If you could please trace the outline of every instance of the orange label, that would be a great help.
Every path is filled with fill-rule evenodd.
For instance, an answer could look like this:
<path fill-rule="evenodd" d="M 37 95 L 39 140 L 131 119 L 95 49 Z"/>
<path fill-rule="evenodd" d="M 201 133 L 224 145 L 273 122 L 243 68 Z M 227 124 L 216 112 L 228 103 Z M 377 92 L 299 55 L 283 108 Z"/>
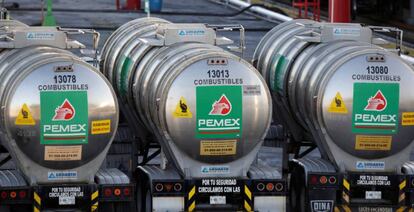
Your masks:
<path fill-rule="evenodd" d="M 45 151 L 44 160 L 49 161 L 74 161 L 81 160 L 82 148 L 81 144 L 76 146 L 45 146 Z"/>
<path fill-rule="evenodd" d="M 200 155 L 207 156 L 217 156 L 234 155 L 236 154 L 237 140 L 202 140 L 200 143 Z"/>
<path fill-rule="evenodd" d="M 111 120 L 107 119 L 109 120 L 106 120 L 92 121 L 91 134 L 95 135 L 96 134 L 106 134 L 111 132 Z"/>
<path fill-rule="evenodd" d="M 402 126 L 414 126 L 414 112 L 403 112 L 402 115 Z"/>
<path fill-rule="evenodd" d="M 391 149 L 392 136 L 373 136 L 357 135 L 356 138 L 355 149 L 358 150 L 378 151 L 387 151 Z"/>

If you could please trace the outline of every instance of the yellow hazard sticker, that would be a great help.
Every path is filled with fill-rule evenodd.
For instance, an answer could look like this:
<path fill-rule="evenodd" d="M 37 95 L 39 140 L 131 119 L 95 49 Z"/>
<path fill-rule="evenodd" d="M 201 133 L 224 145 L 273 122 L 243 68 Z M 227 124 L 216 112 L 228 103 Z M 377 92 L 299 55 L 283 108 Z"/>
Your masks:
<path fill-rule="evenodd" d="M 92 121 L 91 134 L 95 135 L 96 134 L 106 134 L 111 132 L 111 120 L 109 119 L 105 120 Z"/>
<path fill-rule="evenodd" d="M 20 109 L 17 117 L 15 121 L 15 124 L 18 125 L 34 125 L 36 124 L 35 121 L 32 116 L 31 112 L 27 104 L 23 104 L 22 108 Z"/>
<path fill-rule="evenodd" d="M 74 146 L 45 146 L 45 150 L 44 159 L 46 161 L 76 161 L 81 160 L 82 151 L 82 147 L 81 145 L 78 145 Z"/>
<path fill-rule="evenodd" d="M 391 150 L 392 138 L 392 136 L 370 136 L 360 135 L 356 135 L 355 149 L 358 150 L 378 151 L 386 151 Z"/>
<path fill-rule="evenodd" d="M 219 156 L 234 155 L 236 154 L 237 140 L 202 140 L 200 143 L 200 155 L 205 156 Z"/>
<path fill-rule="evenodd" d="M 402 126 L 414 126 L 414 112 L 403 112 L 402 115 Z"/>
<path fill-rule="evenodd" d="M 181 97 L 179 101 L 176 106 L 176 107 L 173 113 L 173 116 L 177 118 L 192 118 L 192 114 L 190 110 L 190 108 L 187 103 L 185 98 L 183 97 Z"/>
<path fill-rule="evenodd" d="M 347 114 L 348 112 L 347 108 L 340 93 L 341 92 L 337 92 L 334 98 L 333 98 L 331 103 L 328 109 L 328 112 L 332 113 L 336 113 Z"/>

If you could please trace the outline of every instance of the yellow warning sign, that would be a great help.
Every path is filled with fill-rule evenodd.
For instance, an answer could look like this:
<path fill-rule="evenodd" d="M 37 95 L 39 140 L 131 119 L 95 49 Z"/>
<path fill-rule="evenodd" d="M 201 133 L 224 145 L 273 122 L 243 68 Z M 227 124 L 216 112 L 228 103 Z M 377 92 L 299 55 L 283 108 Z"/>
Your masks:
<path fill-rule="evenodd" d="M 91 134 L 95 135 L 96 134 L 106 134 L 111 132 L 111 120 L 107 119 L 109 120 L 106 120 L 92 121 Z"/>
<path fill-rule="evenodd" d="M 205 156 L 218 156 L 235 155 L 236 153 L 237 140 L 202 140 L 200 144 L 200 155 Z"/>
<path fill-rule="evenodd" d="M 19 111 L 19 113 L 15 121 L 15 124 L 18 125 L 35 125 L 35 120 L 34 120 L 30 111 L 27 105 L 25 104 L 24 103 L 22 107 Z"/>
<path fill-rule="evenodd" d="M 402 115 L 402 126 L 413 126 L 414 124 L 414 112 L 403 112 Z"/>
<path fill-rule="evenodd" d="M 391 150 L 391 148 L 392 136 L 370 136 L 360 135 L 356 135 L 356 139 L 355 148 L 357 150 L 379 151 L 386 151 Z"/>
<path fill-rule="evenodd" d="M 188 105 L 184 97 L 181 97 L 178 103 L 177 104 L 175 111 L 173 112 L 173 116 L 177 118 L 192 118 L 192 114 Z"/>
<path fill-rule="evenodd" d="M 328 112 L 333 113 L 340 113 L 344 114 L 348 113 L 348 111 L 340 93 L 338 92 L 337 92 L 330 105 L 328 109 Z"/>

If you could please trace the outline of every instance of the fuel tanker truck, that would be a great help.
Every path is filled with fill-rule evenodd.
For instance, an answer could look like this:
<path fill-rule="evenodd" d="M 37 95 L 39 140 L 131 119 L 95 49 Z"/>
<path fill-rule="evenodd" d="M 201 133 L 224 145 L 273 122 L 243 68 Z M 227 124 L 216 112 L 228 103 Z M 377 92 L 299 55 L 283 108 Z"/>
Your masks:
<path fill-rule="evenodd" d="M 0 138 L 2 146 L 11 156 L 2 158 L 1 164 L 12 158 L 17 169 L 0 169 L 0 211 L 54 211 L 55 209 L 77 211 L 97 211 L 99 205 L 103 208 L 98 211 L 111 211 L 117 207 L 125 209 L 125 204 L 121 207 L 112 202 L 133 199 L 133 187 L 126 175 L 115 169 L 99 169 L 111 144 L 117 128 L 119 111 L 115 94 L 106 78 L 94 67 L 85 62 L 66 49 L 75 49 L 86 48 L 83 44 L 69 38 L 69 35 L 80 34 L 93 35 L 96 46 L 99 34 L 92 30 L 63 29 L 58 27 L 31 27 L 14 20 L 0 20 L 0 121 Z"/>
<path fill-rule="evenodd" d="M 266 84 L 254 67 L 242 59 L 218 47 L 218 45 L 230 45 L 232 41 L 215 33 L 222 30 L 240 30 L 242 39 L 244 30 L 241 26 L 223 26 L 200 24 L 173 24 L 160 18 L 143 18 L 126 23 L 113 33 L 106 43 L 101 54 L 101 70 L 113 85 L 119 99 L 121 111 L 138 140 L 144 154 L 137 171 L 137 193 L 138 211 L 286 211 L 286 181 L 282 174 L 281 170 L 255 162 L 271 120 L 271 98 Z M 159 144 L 160 149 L 151 148 Z"/>
<path fill-rule="evenodd" d="M 414 75 L 413 68 L 398 56 L 398 52 L 385 49 L 377 45 L 385 43 L 374 36 L 373 31 L 392 31 L 392 28 L 367 27 L 356 24 L 319 23 L 309 20 L 293 20 L 279 25 L 266 34 L 255 51 L 253 64 L 262 74 L 271 90 L 274 106 L 274 119 L 283 124 L 289 136 L 290 147 L 297 150 L 295 159 L 291 160 L 290 202 L 293 211 L 413 211 L 414 163 L 409 161 L 414 142 L 414 96 L 413 89 Z M 309 141 L 318 147 L 321 157 L 306 156 L 310 151 L 296 147 L 310 146 Z"/>

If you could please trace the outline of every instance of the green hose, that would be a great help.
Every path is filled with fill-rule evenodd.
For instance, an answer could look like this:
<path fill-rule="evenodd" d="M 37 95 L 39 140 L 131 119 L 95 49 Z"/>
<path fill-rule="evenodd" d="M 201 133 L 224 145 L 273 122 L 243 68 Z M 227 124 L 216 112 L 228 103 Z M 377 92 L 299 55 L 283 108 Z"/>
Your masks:
<path fill-rule="evenodd" d="M 55 18 L 52 13 L 52 0 L 47 0 L 47 11 L 43 21 L 43 26 L 56 26 L 56 22 Z"/>

